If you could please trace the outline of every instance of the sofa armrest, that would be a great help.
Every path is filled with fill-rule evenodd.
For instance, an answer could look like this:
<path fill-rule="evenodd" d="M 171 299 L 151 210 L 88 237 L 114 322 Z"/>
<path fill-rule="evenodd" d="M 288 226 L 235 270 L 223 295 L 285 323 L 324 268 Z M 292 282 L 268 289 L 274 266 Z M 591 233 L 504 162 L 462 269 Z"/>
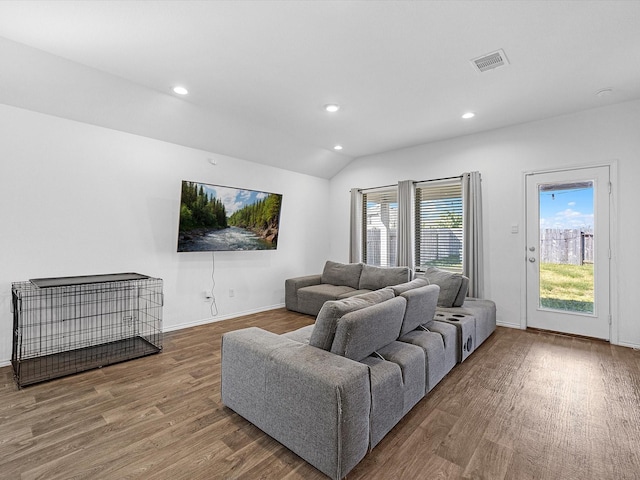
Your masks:
<path fill-rule="evenodd" d="M 316 275 L 311 275 L 292 278 L 285 280 L 285 305 L 288 310 L 299 311 L 297 290 L 301 288 L 313 285 L 319 285 L 321 282 L 321 274 L 314 274 Z"/>
<path fill-rule="evenodd" d="M 222 402 L 331 478 L 342 479 L 366 454 L 369 444 L 369 414 L 371 406 L 369 369 L 363 364 L 255 327 L 225 333 L 222 338 L 221 381 Z"/>

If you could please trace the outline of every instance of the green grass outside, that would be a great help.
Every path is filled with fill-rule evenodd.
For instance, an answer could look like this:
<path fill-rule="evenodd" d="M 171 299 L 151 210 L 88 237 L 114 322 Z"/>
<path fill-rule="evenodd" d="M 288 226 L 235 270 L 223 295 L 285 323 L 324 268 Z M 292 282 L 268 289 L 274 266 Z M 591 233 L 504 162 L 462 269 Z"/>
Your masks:
<path fill-rule="evenodd" d="M 575 265 L 543 263 L 540 267 L 540 299 L 541 307 L 560 310 L 593 313 L 594 291 L 593 264 Z"/>

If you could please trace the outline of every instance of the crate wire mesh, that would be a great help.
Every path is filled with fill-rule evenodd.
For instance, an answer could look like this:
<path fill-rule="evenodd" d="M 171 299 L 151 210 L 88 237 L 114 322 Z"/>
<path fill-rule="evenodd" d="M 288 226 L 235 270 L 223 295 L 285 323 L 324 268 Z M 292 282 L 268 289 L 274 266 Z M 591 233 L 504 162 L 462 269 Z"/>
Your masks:
<path fill-rule="evenodd" d="M 146 277 L 142 279 L 91 283 L 40 288 L 30 281 L 12 283 L 13 337 L 12 363 L 16 381 L 19 387 L 159 352 L 162 350 L 162 318 L 163 296 L 161 279 Z"/>

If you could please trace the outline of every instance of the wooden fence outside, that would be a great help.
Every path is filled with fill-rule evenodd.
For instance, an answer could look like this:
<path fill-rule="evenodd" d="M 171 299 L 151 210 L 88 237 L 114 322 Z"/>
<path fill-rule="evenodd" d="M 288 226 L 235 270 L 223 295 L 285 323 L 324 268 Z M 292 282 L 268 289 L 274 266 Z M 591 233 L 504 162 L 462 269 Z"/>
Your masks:
<path fill-rule="evenodd" d="M 542 229 L 540 232 L 540 262 L 545 263 L 568 264 L 579 265 L 593 263 L 593 258 L 594 236 L 592 231 L 587 231 L 579 229 Z"/>

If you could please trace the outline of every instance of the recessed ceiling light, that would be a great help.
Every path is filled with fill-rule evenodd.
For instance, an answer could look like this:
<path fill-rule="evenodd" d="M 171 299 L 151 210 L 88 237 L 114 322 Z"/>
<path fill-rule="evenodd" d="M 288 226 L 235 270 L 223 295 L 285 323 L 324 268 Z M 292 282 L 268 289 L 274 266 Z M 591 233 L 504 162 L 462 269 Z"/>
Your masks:
<path fill-rule="evenodd" d="M 185 87 L 181 86 L 176 86 L 172 89 L 174 93 L 181 95 L 186 95 L 189 93 L 187 89 Z"/>
<path fill-rule="evenodd" d="M 474 117 L 475 115 L 475 113 L 471 112 L 466 112 L 468 113 L 464 113 L 462 116 L 463 119 L 469 119 Z"/>
<path fill-rule="evenodd" d="M 335 145 L 333 148 L 338 151 L 343 149 L 344 148 L 340 145 Z"/>
<path fill-rule="evenodd" d="M 333 113 L 337 112 L 340 108 L 340 106 L 336 104 L 328 104 L 324 107 L 327 112 Z"/>

